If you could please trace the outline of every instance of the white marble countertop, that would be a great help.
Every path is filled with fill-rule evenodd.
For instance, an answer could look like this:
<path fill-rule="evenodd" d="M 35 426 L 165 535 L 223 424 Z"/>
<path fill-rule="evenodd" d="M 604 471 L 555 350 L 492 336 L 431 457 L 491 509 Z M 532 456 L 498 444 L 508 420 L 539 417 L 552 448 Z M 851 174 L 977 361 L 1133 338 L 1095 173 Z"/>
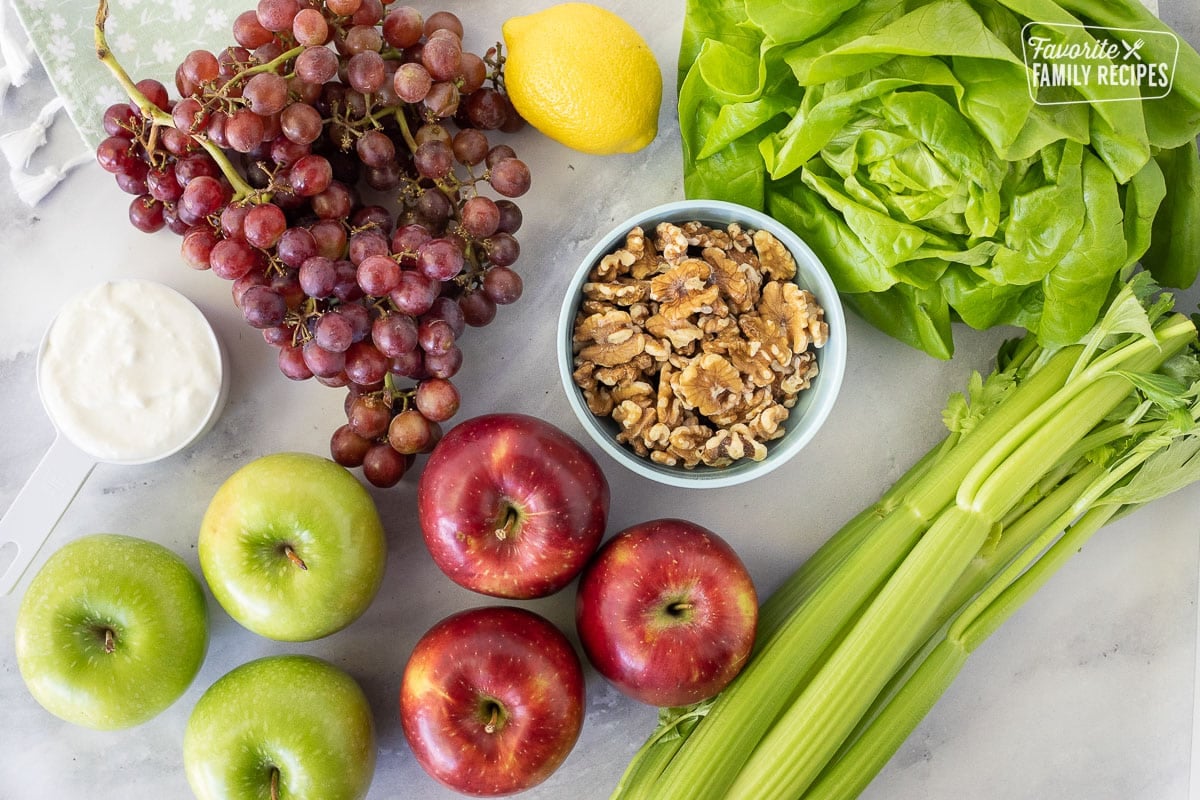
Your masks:
<path fill-rule="evenodd" d="M 1187 796 L 1192 745 L 1200 486 L 1192 486 L 1103 530 L 1040 594 L 975 654 L 959 679 L 864 796 L 875 800 L 1017 800 L 1182 800 Z M 214 430 L 189 451 L 145 467 L 98 466 L 66 513 L 33 568 L 65 542 L 96 531 L 120 532 L 164 542 L 197 569 L 196 532 L 208 500 L 224 478 L 253 457 L 284 449 L 326 454 L 329 433 L 341 422 L 342 392 L 283 379 L 269 347 L 241 321 L 223 281 L 182 265 L 176 236 L 138 234 L 126 222 L 127 199 L 93 163 L 78 170 L 33 211 L 0 188 L 0 270 L 6 295 L 0 318 L 0 508 L 6 508 L 53 439 L 34 384 L 34 348 L 65 296 L 114 276 L 144 276 L 178 288 L 206 312 L 229 351 L 233 374 L 230 402 Z M 449 612 L 490 602 L 454 585 L 437 570 L 422 546 L 415 518 L 414 479 L 390 490 L 372 490 L 387 527 L 390 549 L 384 588 L 365 616 L 348 629 L 316 643 L 286 646 L 244 631 L 213 602 L 210 653 L 194 685 L 168 712 L 133 730 L 103 734 L 63 724 L 36 704 L 21 682 L 11 643 L 19 598 L 34 570 L 0 606 L 0 797 L 5 800 L 187 798 L 180 743 L 190 708 L 208 686 L 232 667 L 260 655 L 294 652 L 317 654 L 345 668 L 361 682 L 374 705 L 380 758 L 370 798 L 450 798 L 416 766 L 401 733 L 397 712 L 398 682 L 409 651 L 423 631 Z M 744 558 L 765 595 L 845 520 L 869 503 L 939 437 L 941 404 L 976 369 L 986 370 L 1003 333 L 959 331 L 959 352 L 949 364 L 936 362 L 851 319 L 849 368 L 838 406 L 822 432 L 794 461 L 753 485 L 697 492 L 644 483 L 594 448 L 616 496 L 609 530 L 663 515 L 691 518 L 724 534 Z M 638 154 L 602 158 L 579 156 L 526 129 L 511 142 L 534 169 L 534 189 L 525 197 L 520 262 L 527 294 L 486 329 L 466 338 L 461 419 L 497 409 L 536 414 L 585 439 L 564 398 L 554 367 L 553 324 L 569 273 L 599 234 L 637 209 L 683 196 L 677 124 L 671 100 L 682 3 L 601 2 L 636 22 L 658 54 L 668 88 L 658 140 Z M 589 670 L 587 716 L 582 738 L 563 767 L 528 798 L 604 798 L 655 721 L 655 711 L 623 698 Z M 502 19 L 549 3 L 520 2 L 479 9 L 468 28 L 477 48 L 494 39 Z M 1162 14 L 1194 43 L 1200 42 L 1200 9 L 1194 0 L 1162 0 Z M 526 604 L 571 632 L 573 592 Z M 40 106 L 50 88 L 43 76 L 6 100 L 6 112 Z M 70 151 L 73 132 L 52 134 L 52 146 Z M 1195 310 L 1200 291 L 1185 293 L 1179 307 Z"/>

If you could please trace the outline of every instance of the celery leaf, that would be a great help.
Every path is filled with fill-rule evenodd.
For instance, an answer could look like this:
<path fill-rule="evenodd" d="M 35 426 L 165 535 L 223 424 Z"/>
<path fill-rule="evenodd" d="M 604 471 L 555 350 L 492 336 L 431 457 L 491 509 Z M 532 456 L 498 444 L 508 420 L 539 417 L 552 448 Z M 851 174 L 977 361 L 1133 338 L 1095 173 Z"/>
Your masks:
<path fill-rule="evenodd" d="M 1165 409 L 1174 409 L 1181 408 L 1187 405 L 1188 386 L 1170 376 L 1157 373 L 1137 373 L 1125 371 L 1117 371 L 1113 374 L 1120 375 L 1130 382 L 1144 398 Z"/>
<path fill-rule="evenodd" d="M 1101 500 L 1100 504 L 1138 505 L 1146 503 L 1180 489 L 1200 479 L 1200 435 L 1192 434 L 1176 439 L 1163 449 L 1153 455 L 1138 469 L 1127 483 L 1111 491 Z"/>

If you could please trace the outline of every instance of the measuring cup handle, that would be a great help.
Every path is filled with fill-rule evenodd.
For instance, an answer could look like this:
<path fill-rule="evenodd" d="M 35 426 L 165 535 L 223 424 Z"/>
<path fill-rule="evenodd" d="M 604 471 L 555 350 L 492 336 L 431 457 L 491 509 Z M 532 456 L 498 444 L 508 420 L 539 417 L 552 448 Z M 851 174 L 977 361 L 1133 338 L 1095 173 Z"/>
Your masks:
<path fill-rule="evenodd" d="M 0 576 L 0 596 L 9 594 L 22 576 L 96 464 L 95 459 L 71 443 L 63 435 L 58 435 L 0 521 L 0 553 L 11 544 L 16 546 L 15 558 Z"/>

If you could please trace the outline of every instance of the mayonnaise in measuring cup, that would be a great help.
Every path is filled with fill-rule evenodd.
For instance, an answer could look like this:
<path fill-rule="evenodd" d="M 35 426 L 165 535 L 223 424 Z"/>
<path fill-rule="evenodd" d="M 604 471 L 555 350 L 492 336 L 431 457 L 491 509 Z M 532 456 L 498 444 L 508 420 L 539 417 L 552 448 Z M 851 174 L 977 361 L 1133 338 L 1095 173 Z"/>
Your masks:
<path fill-rule="evenodd" d="M 200 434 L 212 417 L 222 394 L 222 365 L 219 344 L 204 315 L 181 294 L 161 284 L 140 280 L 107 282 L 66 302 L 46 334 L 39 359 L 38 382 L 43 404 L 60 432 L 78 447 L 101 461 L 132 463 L 149 461 L 175 453 Z"/>

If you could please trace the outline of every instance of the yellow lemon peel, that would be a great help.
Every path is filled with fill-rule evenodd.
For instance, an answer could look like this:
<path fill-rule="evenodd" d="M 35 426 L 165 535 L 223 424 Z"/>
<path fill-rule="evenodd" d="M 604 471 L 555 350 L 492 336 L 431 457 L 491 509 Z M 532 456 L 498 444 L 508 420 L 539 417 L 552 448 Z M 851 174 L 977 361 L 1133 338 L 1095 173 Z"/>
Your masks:
<path fill-rule="evenodd" d="M 501 28 L 508 51 L 505 66 L 505 84 L 510 100 L 524 119 L 546 136 L 581 152 L 600 155 L 635 152 L 647 146 L 657 135 L 658 116 L 662 98 L 662 79 L 659 66 L 648 44 L 630 24 L 616 14 L 589 3 L 571 2 L 558 4 L 537 13 L 508 19 Z"/>

